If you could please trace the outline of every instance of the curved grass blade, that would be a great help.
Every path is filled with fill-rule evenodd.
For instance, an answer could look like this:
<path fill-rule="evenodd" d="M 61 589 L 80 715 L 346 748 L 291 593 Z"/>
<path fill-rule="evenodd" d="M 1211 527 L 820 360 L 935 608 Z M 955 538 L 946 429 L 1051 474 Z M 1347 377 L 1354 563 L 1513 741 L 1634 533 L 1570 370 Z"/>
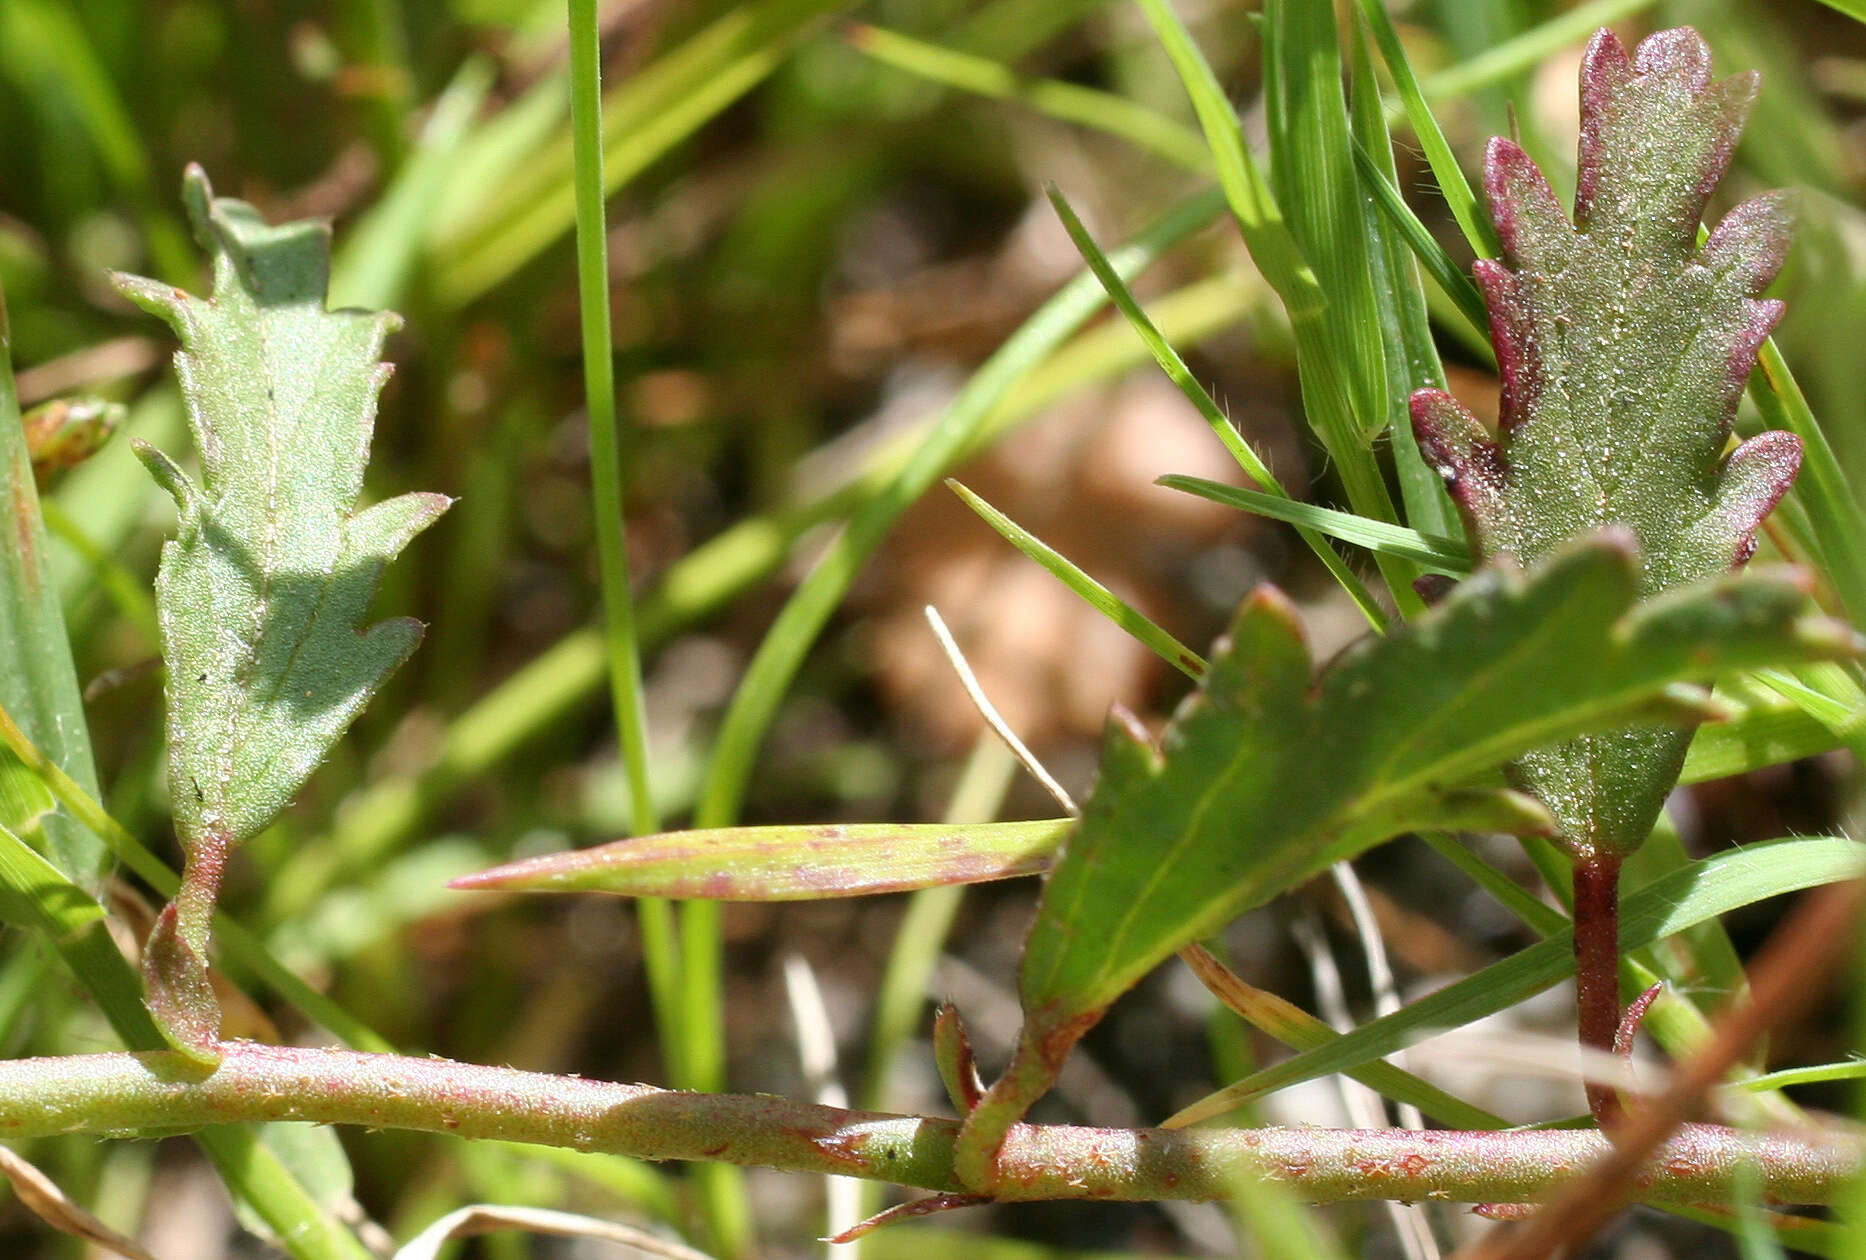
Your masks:
<path fill-rule="evenodd" d="M 1022 822 L 976 823 L 775 825 L 665 833 L 532 858 L 451 880 L 451 888 L 540 892 L 598 892 L 630 896 L 729 901 L 781 901 L 871 895 L 1040 874 L 1075 823 L 1071 818 Z"/>
<path fill-rule="evenodd" d="M 1205 674 L 1205 660 L 1176 638 L 956 480 L 948 479 L 946 484 L 969 507 L 1017 549 L 1062 581 L 1073 593 L 1165 661 L 1195 680 Z"/>
<path fill-rule="evenodd" d="M 1474 283 L 1454 262 L 1406 203 L 1385 172 L 1381 171 L 1364 147 L 1357 144 L 1354 150 L 1356 168 L 1364 187 L 1371 193 L 1376 204 L 1398 232 L 1420 265 L 1450 300 L 1476 336 L 1487 342 L 1487 315 L 1482 297 Z"/>
<path fill-rule="evenodd" d="M 49 560 L 46 533 L 29 450 L 21 422 L 11 363 L 11 341 L 4 296 L 0 293 L 0 519 L 9 523 L 7 544 L 0 547 L 0 669 L 0 703 L 57 765 L 95 795 L 97 784 L 88 729 L 57 586 Z M 47 850 L 61 870 L 82 883 L 91 884 L 102 875 L 108 853 L 69 816 L 53 814 L 43 819 L 42 832 Z"/>
<path fill-rule="evenodd" d="M 1047 194 L 1081 256 L 1172 383 L 1192 403 L 1242 470 L 1271 493 L 1287 499 L 1287 491 L 1190 371 L 1186 363 L 1150 319 L 1058 189 L 1052 186 Z M 1298 532 L 1376 630 L 1386 627 L 1387 612 L 1375 601 L 1363 582 L 1324 539 L 1306 528 Z"/>
<path fill-rule="evenodd" d="M 1447 536 L 1460 530 L 1455 508 L 1441 481 L 1424 460 L 1409 426 L 1410 391 L 1423 386 L 1444 386 L 1444 370 L 1430 324 L 1427 298 L 1413 249 L 1399 221 L 1363 192 L 1355 201 L 1371 270 L 1381 349 L 1384 356 L 1384 430 L 1388 436 L 1405 519 L 1412 527 Z M 1354 173 L 1365 184 L 1369 170 L 1380 188 L 1398 183 L 1392 143 L 1363 24 L 1350 15 L 1349 147 Z"/>
<path fill-rule="evenodd" d="M 885 64 L 932 81 L 986 98 L 1019 103 L 1053 120 L 1094 128 L 1193 172 L 1209 172 L 1212 157 L 1199 136 L 1176 121 L 1123 96 L 1063 81 L 1030 79 L 999 61 L 920 40 L 898 32 L 858 21 L 845 26 L 842 38 L 853 48 Z"/>
<path fill-rule="evenodd" d="M 1513 1005 L 1560 982 L 1573 971 L 1572 929 L 1566 929 L 1389 1015 L 1366 1024 L 1330 1043 L 1257 1073 L 1182 1110 L 1165 1123 L 1176 1128 L 1213 1117 L 1301 1081 L 1355 1068 L 1401 1049 L 1429 1033 L 1462 1026 Z M 1625 948 L 1636 949 L 1755 902 L 1863 875 L 1866 865 L 1859 843 L 1845 838 L 1821 837 L 1781 840 L 1720 854 L 1697 862 L 1627 896 L 1622 907 L 1621 932 Z"/>
<path fill-rule="evenodd" d="M 1155 483 L 1234 508 L 1281 521 L 1381 553 L 1404 557 L 1438 572 L 1461 577 L 1471 570 L 1471 553 L 1461 540 L 1427 535 L 1412 529 L 1341 511 L 1180 474 L 1168 474 Z"/>
<path fill-rule="evenodd" d="M 1494 257 L 1500 247 L 1488 219 L 1479 211 L 1476 197 L 1427 102 L 1383 0 L 1359 0 L 1359 11 L 1391 75 L 1408 120 L 1447 205 L 1466 238 L 1480 257 Z"/>

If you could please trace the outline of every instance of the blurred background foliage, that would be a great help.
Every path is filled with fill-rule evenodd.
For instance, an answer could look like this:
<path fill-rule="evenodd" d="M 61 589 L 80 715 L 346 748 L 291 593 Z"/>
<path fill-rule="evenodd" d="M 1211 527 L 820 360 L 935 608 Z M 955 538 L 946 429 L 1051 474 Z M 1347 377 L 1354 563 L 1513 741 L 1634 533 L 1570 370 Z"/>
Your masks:
<path fill-rule="evenodd" d="M 379 608 L 427 621 L 428 640 L 280 823 L 241 858 L 225 903 L 284 958 L 405 1050 L 628 1080 L 663 1080 L 629 907 L 604 899 L 505 900 L 446 892 L 445 879 L 498 860 L 614 838 L 630 817 L 604 685 L 578 340 L 562 0 L 0 0 L 0 261 L 23 403 L 94 393 L 128 405 L 127 431 L 173 451 L 186 446 L 164 333 L 108 287 L 107 268 L 204 286 L 175 193 L 188 160 L 273 219 L 328 215 L 336 230 L 335 300 L 402 312 L 371 470 L 371 494 L 438 488 L 460 502 L 389 574 Z M 614 341 L 659 809 L 673 823 L 686 816 L 719 712 L 783 596 L 834 527 L 991 351 L 1081 265 L 1040 191 L 1057 182 L 1105 243 L 1125 237 L 1205 181 L 1191 110 L 1138 14 L 1103 0 L 625 0 L 601 6 Z M 763 749 L 745 821 L 941 818 L 958 792 L 1005 817 L 1055 812 L 995 755 L 919 613 L 939 606 L 1004 714 L 1072 790 L 1087 785 L 1108 703 L 1162 713 L 1186 684 L 1061 589 L 941 490 L 900 523 L 812 654 Z M 960 473 L 970 486 L 1190 643 L 1205 644 L 1244 589 L 1270 579 L 1301 596 L 1321 655 L 1359 632 L 1360 618 L 1286 529 L 1152 486 L 1167 471 L 1227 478 L 1225 455 L 1122 324 L 1098 323 L 1025 376 L 998 413 L 1000 439 Z M 1590 4 L 1629 35 L 1688 21 L 1711 40 L 1720 74 L 1760 66 L 1765 90 L 1720 205 L 1773 185 L 1804 190 L 1781 341 L 1852 475 L 1866 477 L 1866 27 L 1799 0 Z M 169 855 L 148 580 L 173 511 L 119 439 L 50 491 L 61 584 L 111 812 Z M 731 1087 L 807 1093 L 779 964 L 791 954 L 813 965 L 858 1098 L 897 1109 L 943 1109 L 923 1046 L 875 1061 L 870 1022 L 903 904 L 880 901 L 727 909 L 726 1014 Z M 1287 326 L 1228 225 L 1179 247 L 1136 286 L 1165 330 L 1287 483 L 1331 502 L 1330 472 L 1299 422 Z M 400 1236 L 461 1201 L 532 1202 L 688 1224 L 680 1171 L 398 1134 L 346 1134 L 361 1207 Z M 1394 13 L 1468 170 L 1488 135 L 1514 127 L 1550 172 L 1572 171 L 1575 73 L 1584 27 L 1544 59 L 1471 80 L 1486 55 L 1571 10 L 1552 0 L 1420 0 Z M 1182 974 L 1160 975 L 1098 1031 L 1047 1119 L 1153 1120 L 1241 1071 L 1263 1050 Z M 1214 1208 L 1024 1206 L 882 1233 L 874 1255 L 1222 1254 L 1231 1238 Z M 46 1143 L 41 1158 L 73 1195 L 171 1257 L 223 1255 L 230 1218 L 211 1175 L 185 1145 Z M 1521 942 L 1520 929 L 1477 898 L 1446 900 L 1431 860 L 1399 847 L 1369 860 L 1375 905 L 1406 986 L 1474 966 Z M 1841 793 L 1833 764 L 1811 761 L 1699 790 L 1682 816 L 1693 851 L 1830 825 Z M 1011 981 L 1029 886 L 968 892 L 935 979 L 973 1017 L 990 1060 L 1016 1023 Z M 0 1043 L 9 1055 L 103 1048 L 109 1034 L 67 987 L 27 986 L 29 938 L 9 930 L 0 975 Z M 1241 971 L 1312 1009 L 1319 996 L 1289 921 L 1351 941 L 1337 902 L 1323 895 L 1249 918 L 1231 939 Z M 1250 5 L 1202 0 L 1181 10 L 1249 124 L 1257 107 L 1257 39 Z M 821 1230 L 821 1186 L 757 1174 L 748 1183 L 768 1255 L 805 1254 Z M 1675 1221 L 1637 1216 L 1613 1247 L 1720 1248 Z M 1452 320 L 1442 343 L 1460 397 L 1481 399 L 1495 384 Z M 1401 133 L 1400 179 L 1449 249 L 1463 248 Z M 12 1207 L 0 1219 L 6 1255 L 77 1255 Z M 1381 1212 L 1349 1207 L 1333 1217 L 1352 1252 L 1389 1253 Z M 1084 87 L 1138 105 L 1122 137 L 1106 98 L 1091 98 L 1101 128 L 1059 119 Z M 574 1255 L 573 1247 L 506 1236 L 465 1244 L 472 1256 Z M 1281 1101 L 1270 1117 L 1329 1122 L 1340 1105 L 1323 1089 Z M 291 1038 L 311 1031 L 255 1006 L 246 1032 Z"/>

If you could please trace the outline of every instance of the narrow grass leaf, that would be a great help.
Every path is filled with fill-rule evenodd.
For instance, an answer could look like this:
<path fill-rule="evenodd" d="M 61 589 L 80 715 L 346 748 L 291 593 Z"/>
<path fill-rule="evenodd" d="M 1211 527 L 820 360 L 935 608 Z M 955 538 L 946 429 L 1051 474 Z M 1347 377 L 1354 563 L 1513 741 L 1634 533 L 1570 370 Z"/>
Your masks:
<path fill-rule="evenodd" d="M 1418 263 L 1450 301 L 1474 336 L 1487 344 L 1487 314 L 1482 296 L 1473 282 L 1457 265 L 1405 202 L 1389 173 L 1382 170 L 1366 148 L 1357 144 L 1354 153 L 1357 171 L 1376 206 L 1391 223 Z"/>
<path fill-rule="evenodd" d="M 1531 70 L 1586 39 L 1599 27 L 1618 22 L 1656 5 L 1657 0 L 1588 0 L 1471 56 L 1426 77 L 1420 84 L 1421 96 L 1430 102 L 1460 98 Z"/>
<path fill-rule="evenodd" d="M 1180 957 L 1221 1004 L 1253 1028 L 1298 1052 L 1326 1045 L 1342 1036 L 1336 1029 L 1281 996 L 1245 983 L 1202 946 L 1192 945 L 1180 952 Z M 1464 1129 L 1491 1129 L 1508 1127 L 1508 1122 L 1454 1096 L 1392 1064 L 1380 1061 L 1365 1064 L 1346 1075 L 1394 1101 L 1415 1106 L 1439 1124 Z"/>
<path fill-rule="evenodd" d="M 1824 577 L 1832 586 L 1853 623 L 1866 625 L 1866 514 L 1839 461 L 1773 339 L 1763 341 L 1759 357 L 1759 371 L 1751 380 L 1749 394 L 1765 424 L 1794 434 L 1802 442 L 1802 471 L 1789 498 L 1805 508 L 1808 523 L 1823 565 Z"/>
<path fill-rule="evenodd" d="M 1285 488 L 1191 372 L 1181 356 L 1165 338 L 1115 271 L 1058 188 L 1050 187 L 1049 198 L 1079 251 L 1100 283 L 1175 387 L 1189 400 L 1242 470 L 1273 494 L 1288 499 Z M 1375 629 L 1384 628 L 1389 617 L 1356 574 L 1318 533 L 1302 527 L 1298 532 Z"/>
<path fill-rule="evenodd" d="M 960 483 L 949 479 L 946 484 L 981 518 L 1021 552 L 1062 581 L 1078 597 L 1168 663 L 1196 680 L 1205 672 L 1205 660 L 1158 625 Z"/>
<path fill-rule="evenodd" d="M 1075 822 L 1065 818 L 1023 822 L 976 823 L 776 825 L 674 832 L 535 857 L 451 880 L 453 888 L 542 892 L 599 892 L 630 896 L 729 901 L 786 901 L 869 895 L 1042 874 Z"/>
<path fill-rule="evenodd" d="M 4 300 L 0 295 L 0 519 L 10 522 L 7 545 L 0 547 L 0 667 L 0 704 L 57 765 L 95 795 L 97 783 L 85 715 L 58 591 L 53 574 L 30 455 L 20 417 L 11 364 L 11 340 Z M 69 817 L 53 814 L 43 820 L 44 845 L 55 862 L 72 877 L 88 884 L 99 878 L 108 858 L 104 848 Z"/>
<path fill-rule="evenodd" d="M 1461 577 L 1470 571 L 1472 562 L 1469 550 L 1459 538 L 1431 536 L 1405 527 L 1349 513 L 1180 474 L 1169 474 L 1158 479 L 1158 484 L 1248 512 L 1284 522 L 1383 554 L 1402 557 L 1439 572 Z"/>
<path fill-rule="evenodd" d="M 1190 171 L 1209 172 L 1212 156 L 1198 135 L 1178 122 L 1125 97 L 1063 81 L 1028 78 L 999 61 L 931 43 L 868 23 L 852 22 L 843 29 L 843 38 L 851 47 L 883 63 L 934 82 L 987 98 L 1018 103 L 1057 121 L 1089 127 L 1114 136 Z"/>
<path fill-rule="evenodd" d="M 1572 931 L 1564 930 L 1476 973 L 1342 1036 L 1339 1040 L 1263 1070 L 1180 1111 L 1166 1123 L 1176 1127 L 1208 1119 L 1294 1083 L 1348 1070 L 1392 1053 L 1430 1033 L 1463 1026 L 1522 1001 L 1558 983 L 1573 971 Z M 1860 876 L 1866 871 L 1859 844 L 1849 839 L 1823 837 L 1775 841 L 1721 854 L 1700 861 L 1624 898 L 1621 915 L 1622 945 L 1629 950 L 1652 944 L 1687 928 L 1765 899 Z"/>
<path fill-rule="evenodd" d="M 1285 305 L 1295 339 L 1306 420 L 1334 461 L 1354 511 L 1392 521 L 1395 513 L 1368 446 L 1378 426 L 1377 402 L 1373 416 L 1357 400 L 1378 399 L 1380 391 L 1372 387 L 1370 350 L 1346 324 L 1331 321 L 1330 303 L 1340 297 L 1327 289 L 1244 140 L 1231 103 L 1176 12 L 1162 0 L 1141 0 L 1141 7 L 1188 94 L 1214 156 L 1219 182 L 1255 264 Z M 1319 62 L 1339 55 L 1322 51 L 1317 40 L 1298 45 L 1308 57 L 1296 78 L 1306 92 L 1300 112 L 1305 119 L 1316 109 L 1338 113 L 1340 134 L 1346 136 L 1345 105 L 1341 100 L 1338 67 L 1330 104 Z M 1408 615 L 1421 606 L 1409 583 L 1417 573 L 1400 560 L 1381 557 L 1382 573 L 1402 614 Z M 1338 267 L 1331 275 L 1356 293 L 1369 283 L 1365 273 L 1351 276 Z M 1305 210 L 1313 230 L 1330 237 L 1331 229 Z M 1356 371 L 1355 358 L 1366 359 L 1367 372 Z M 1340 339 L 1354 336 L 1354 349 Z M 1280 117 L 1290 118 L 1284 101 Z"/>
<path fill-rule="evenodd" d="M 1480 257 L 1494 257 L 1500 249 L 1493 228 L 1478 207 L 1476 196 L 1428 104 L 1383 0 L 1359 0 L 1359 10 L 1391 75 L 1409 123 L 1447 205 L 1466 239 Z"/>
<path fill-rule="evenodd" d="M 1349 110 L 1351 159 L 1361 189 L 1355 199 L 1365 240 L 1382 351 L 1385 357 L 1384 424 L 1390 443 L 1406 521 L 1416 528 L 1447 536 L 1462 532 L 1456 511 L 1440 479 L 1424 461 L 1411 430 L 1408 401 L 1412 390 L 1425 386 L 1444 387 L 1445 377 L 1429 321 L 1427 302 L 1413 243 L 1403 225 L 1408 215 L 1395 218 L 1378 196 L 1368 198 L 1369 185 L 1386 190 L 1397 182 L 1392 143 L 1365 34 L 1359 19 L 1350 18 L 1352 36 Z"/>

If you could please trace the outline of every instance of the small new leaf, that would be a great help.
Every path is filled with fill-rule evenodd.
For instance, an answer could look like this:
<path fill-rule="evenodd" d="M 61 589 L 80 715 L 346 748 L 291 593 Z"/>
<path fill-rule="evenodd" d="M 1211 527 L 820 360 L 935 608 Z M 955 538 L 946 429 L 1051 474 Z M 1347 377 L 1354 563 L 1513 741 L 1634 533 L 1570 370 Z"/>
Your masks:
<path fill-rule="evenodd" d="M 1706 201 L 1727 165 L 1758 88 L 1754 72 L 1710 83 L 1708 48 L 1689 28 L 1659 32 L 1641 43 L 1633 59 L 1604 28 L 1589 45 L 1581 73 L 1582 123 L 1575 213 L 1571 222 L 1533 162 L 1509 139 L 1491 141 L 1485 181 L 1504 257 L 1474 267 L 1487 302 L 1502 380 L 1502 430 L 1495 437 L 1442 390 L 1420 390 L 1411 399 L 1416 437 L 1453 492 L 1479 559 L 1506 553 L 1532 565 L 1572 538 L 1614 523 L 1632 530 L 1645 559 L 1642 595 L 1740 566 L 1755 549 L 1757 528 L 1792 483 L 1801 456 L 1797 437 L 1766 432 L 1723 456 L 1737 402 L 1782 304 L 1758 298 L 1781 266 L 1791 236 L 1788 196 L 1768 193 L 1732 210 L 1699 250 L 1695 237 Z M 1547 804 L 1560 823 L 1560 839 L 1575 856 L 1625 854 L 1645 838 L 1681 767 L 1690 730 L 1647 727 L 1588 736 L 1527 755 L 1513 769 L 1514 780 Z"/>
<path fill-rule="evenodd" d="M 152 1010 L 177 1048 L 212 1062 L 219 1020 L 205 974 L 208 928 L 227 854 L 274 818 L 388 675 L 411 653 L 422 635 L 419 623 L 400 618 L 361 628 L 384 564 L 450 504 L 441 494 L 407 494 L 357 512 L 378 394 L 390 369 L 379 360 L 384 338 L 398 323 L 393 314 L 326 310 L 329 229 L 311 221 L 269 227 L 245 202 L 214 198 L 202 171 L 190 168 L 183 192 L 197 236 L 213 258 L 213 293 L 204 299 L 140 277 L 117 277 L 126 296 L 171 323 L 182 345 L 175 359 L 202 468 L 199 485 L 164 454 L 141 444 L 136 452 L 181 509 L 178 533 L 163 549 L 157 585 L 168 712 L 169 784 L 176 826 L 186 857 L 183 887 L 159 919 L 145 953 Z"/>
<path fill-rule="evenodd" d="M 1644 565 L 1624 530 L 1571 543 L 1526 575 L 1507 562 L 1481 570 L 1434 608 L 1390 635 L 1363 639 L 1316 677 L 1290 602 L 1267 586 L 1246 598 L 1204 679 L 1157 742 L 1125 718 L 1110 722 L 1099 781 L 1049 874 L 1025 948 L 1019 987 L 1025 1021 L 1011 1065 L 968 1119 L 956 1166 L 969 1189 L 992 1190 L 995 1153 L 1004 1132 L 1052 1082 L 1070 1048 L 1118 996 L 1174 952 L 1337 862 L 1407 830 L 1472 828 L 1546 834 L 1556 822 L 1538 802 L 1517 792 L 1470 786 L 1480 775 L 1535 746 L 1636 718 L 1655 723 L 1699 715 L 1676 685 L 1737 669 L 1851 653 L 1859 640 L 1839 622 L 1802 615 L 1806 592 L 1791 574 L 1724 575 L 1639 603 Z"/>

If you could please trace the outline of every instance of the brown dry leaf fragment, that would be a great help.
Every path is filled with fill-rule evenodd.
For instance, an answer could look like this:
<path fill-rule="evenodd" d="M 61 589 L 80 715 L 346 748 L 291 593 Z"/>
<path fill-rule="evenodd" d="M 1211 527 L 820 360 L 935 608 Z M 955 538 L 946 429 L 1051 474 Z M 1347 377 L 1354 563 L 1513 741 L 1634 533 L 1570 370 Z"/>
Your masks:
<path fill-rule="evenodd" d="M 87 1241 L 130 1260 L 156 1260 L 152 1253 L 133 1240 L 112 1229 L 65 1195 L 55 1183 L 35 1166 L 8 1147 L 0 1145 L 0 1170 L 10 1182 L 21 1203 L 52 1228 Z"/>

